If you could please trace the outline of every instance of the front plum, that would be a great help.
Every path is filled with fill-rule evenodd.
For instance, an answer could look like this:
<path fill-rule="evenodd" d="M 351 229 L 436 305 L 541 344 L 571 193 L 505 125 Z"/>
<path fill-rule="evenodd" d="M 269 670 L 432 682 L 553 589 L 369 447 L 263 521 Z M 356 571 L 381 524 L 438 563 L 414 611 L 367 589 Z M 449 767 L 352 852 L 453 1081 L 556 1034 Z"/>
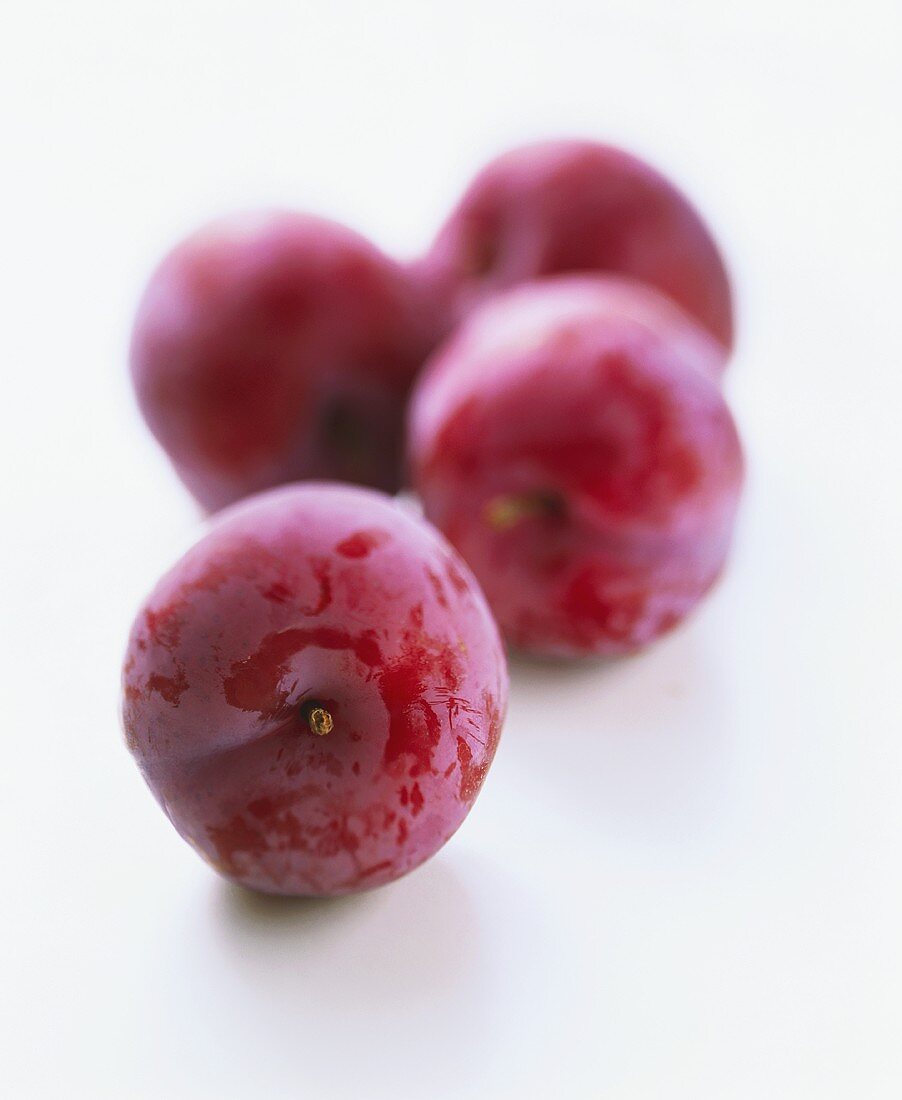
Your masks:
<path fill-rule="evenodd" d="M 336 895 L 385 884 L 419 865 L 445 843 L 467 815 L 494 755 L 506 705 L 507 675 L 498 632 L 470 572 L 437 534 L 379 494 L 345 487 L 310 485 L 273 491 L 235 507 L 161 580 L 134 621 L 125 661 L 123 715 L 126 738 L 147 782 L 178 831 L 224 876 L 258 890 L 289 895 Z"/>

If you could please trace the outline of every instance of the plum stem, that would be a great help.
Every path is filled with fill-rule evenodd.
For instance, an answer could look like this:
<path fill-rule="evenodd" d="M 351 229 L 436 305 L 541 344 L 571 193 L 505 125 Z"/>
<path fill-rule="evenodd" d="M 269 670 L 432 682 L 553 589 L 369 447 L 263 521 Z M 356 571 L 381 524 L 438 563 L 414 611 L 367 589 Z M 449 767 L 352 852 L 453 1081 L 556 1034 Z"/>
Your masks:
<path fill-rule="evenodd" d="M 311 701 L 303 705 L 301 712 L 311 732 L 318 736 L 326 736 L 333 728 L 333 718 L 328 709 L 318 702 Z"/>
<path fill-rule="evenodd" d="M 551 516 L 563 514 L 563 502 L 555 493 L 541 492 L 530 492 L 503 494 L 496 496 L 487 502 L 483 511 L 484 518 L 489 525 L 500 531 L 509 529 L 525 519 L 544 516 Z"/>

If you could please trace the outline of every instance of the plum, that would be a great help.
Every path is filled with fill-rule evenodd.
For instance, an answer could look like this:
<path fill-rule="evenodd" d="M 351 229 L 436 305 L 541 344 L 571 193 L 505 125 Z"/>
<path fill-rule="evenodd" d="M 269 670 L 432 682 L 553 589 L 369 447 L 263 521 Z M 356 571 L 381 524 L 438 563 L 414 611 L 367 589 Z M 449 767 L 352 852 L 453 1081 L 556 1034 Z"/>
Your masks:
<path fill-rule="evenodd" d="M 610 276 L 560 276 L 511 290 L 476 312 L 426 366 L 414 394 L 410 412 L 410 466 L 428 518 L 441 529 L 473 569 L 508 641 L 521 649 L 544 655 L 615 655 L 640 648 L 680 622 L 716 580 L 727 555 L 744 466 L 737 431 L 718 384 L 723 348 L 667 299 L 646 286 Z"/>
<path fill-rule="evenodd" d="M 439 849 L 462 823 L 481 787 L 497 745 L 506 706 L 507 672 L 501 641 L 482 594 L 467 567 L 439 534 L 379 492 L 345 486 L 311 483 L 262 493 L 223 512 L 206 535 L 160 581 L 134 620 L 123 670 L 123 721 L 127 742 L 150 788 L 180 834 L 226 878 L 260 891 L 293 895 L 337 895 L 384 884 L 416 867 Z"/>
<path fill-rule="evenodd" d="M 291 481 L 309 478 L 355 482 L 393 492 L 401 484 L 404 410 L 410 386 L 428 348 L 427 312 L 420 307 L 418 290 L 404 269 L 350 229 L 320 218 L 280 211 L 231 217 L 209 225 L 174 248 L 153 274 L 138 309 L 131 345 L 131 373 L 142 413 L 186 485 L 206 510 L 213 511 L 250 493 Z"/>
<path fill-rule="evenodd" d="M 554 274 L 597 271 L 624 275 L 650 284 L 670 296 L 729 350 L 733 341 L 733 315 L 730 286 L 724 263 L 709 230 L 688 200 L 654 168 L 620 149 L 588 141 L 564 140 L 533 144 L 511 150 L 488 164 L 476 177 L 437 236 L 428 254 L 416 266 L 417 277 L 432 288 L 433 296 L 444 304 L 446 331 L 489 296 L 522 282 Z"/>

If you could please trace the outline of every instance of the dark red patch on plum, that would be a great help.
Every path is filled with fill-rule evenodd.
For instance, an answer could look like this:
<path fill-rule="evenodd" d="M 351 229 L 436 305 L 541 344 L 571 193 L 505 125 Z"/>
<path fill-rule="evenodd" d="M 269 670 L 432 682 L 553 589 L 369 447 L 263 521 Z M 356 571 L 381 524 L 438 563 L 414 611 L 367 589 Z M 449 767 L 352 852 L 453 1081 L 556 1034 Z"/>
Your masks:
<path fill-rule="evenodd" d="M 317 602 L 304 610 L 304 614 L 311 616 L 317 616 L 321 614 L 330 606 L 332 599 L 332 587 L 328 560 L 320 558 L 311 558 L 310 563 L 311 570 L 319 585 L 319 594 Z"/>
<path fill-rule="evenodd" d="M 269 845 L 266 837 L 259 827 L 248 822 L 243 815 L 237 814 L 221 825 L 208 828 L 208 835 L 216 850 L 218 861 L 229 873 L 238 874 L 240 870 L 236 862 L 236 855 L 244 854 L 254 857 L 261 857 L 268 849 Z"/>
<path fill-rule="evenodd" d="M 448 559 L 446 566 L 446 572 L 448 577 L 458 594 L 462 595 L 469 592 L 470 586 L 466 578 L 458 566 L 452 559 Z"/>
<path fill-rule="evenodd" d="M 459 796 L 462 802 L 470 803 L 478 794 L 488 768 L 488 762 L 474 763 L 472 749 L 460 735 L 457 739 L 457 755 L 460 771 L 460 779 Z"/>
<path fill-rule="evenodd" d="M 436 597 L 436 599 L 440 606 L 447 609 L 449 605 L 446 593 L 440 577 L 431 569 L 427 567 L 425 571 Z"/>
<path fill-rule="evenodd" d="M 489 760 L 493 757 L 500 739 L 504 716 L 495 697 L 486 690 L 483 694 L 483 704 L 485 713 L 488 719 L 488 734 L 486 746 Z"/>
<path fill-rule="evenodd" d="M 182 583 L 176 596 L 163 606 L 158 608 L 146 607 L 143 616 L 147 635 L 151 643 L 171 651 L 180 644 L 186 618 L 190 620 L 194 610 L 193 597 L 199 593 L 215 594 L 230 578 L 231 574 L 228 566 L 225 562 L 214 559 L 208 562 L 200 575 Z"/>
<path fill-rule="evenodd" d="M 371 551 L 385 544 L 390 537 L 387 532 L 377 529 L 371 530 L 362 530 L 354 533 L 337 544 L 336 551 L 345 557 L 353 559 L 359 559 L 368 556 Z"/>
<path fill-rule="evenodd" d="M 258 650 L 248 658 L 233 665 L 230 673 L 223 681 L 225 696 L 230 705 L 246 711 L 266 712 L 281 709 L 290 691 L 280 688 L 281 680 L 287 673 L 289 660 L 309 646 L 317 646 L 325 649 L 350 651 L 364 664 L 371 668 L 381 664 L 382 657 L 374 631 L 365 631 L 359 635 L 352 635 L 346 631 L 328 627 L 292 628 L 267 636 Z"/>
<path fill-rule="evenodd" d="M 601 634 L 619 641 L 627 642 L 645 615 L 649 600 L 648 592 L 640 588 L 627 588 L 628 578 L 619 579 L 610 573 L 595 567 L 589 567 L 579 572 L 567 587 L 562 600 L 562 608 L 569 615 L 575 637 L 585 636 L 590 643 L 593 635 Z M 617 596 L 607 595 L 613 591 Z"/>
<path fill-rule="evenodd" d="M 184 668 L 179 667 L 175 676 L 167 676 L 154 672 L 147 678 L 147 690 L 156 692 L 167 702 L 174 706 L 178 706 L 182 695 L 189 687 Z"/>
<path fill-rule="evenodd" d="M 433 753 L 441 738 L 442 722 L 432 702 L 426 698 L 427 682 L 433 690 L 452 692 L 458 687 L 460 680 L 459 659 L 447 645 L 408 633 L 400 656 L 378 674 L 379 690 L 389 715 L 389 734 L 383 754 L 384 764 L 391 765 L 404 756 L 413 757 L 410 776 L 432 771 Z"/>
<path fill-rule="evenodd" d="M 392 863 L 388 859 L 359 871 L 357 875 L 357 880 L 363 880 L 385 871 L 392 867 Z"/>
<path fill-rule="evenodd" d="M 281 582 L 276 581 L 266 588 L 262 590 L 262 594 L 266 599 L 276 603 L 284 604 L 290 600 L 293 594 L 290 588 Z"/>

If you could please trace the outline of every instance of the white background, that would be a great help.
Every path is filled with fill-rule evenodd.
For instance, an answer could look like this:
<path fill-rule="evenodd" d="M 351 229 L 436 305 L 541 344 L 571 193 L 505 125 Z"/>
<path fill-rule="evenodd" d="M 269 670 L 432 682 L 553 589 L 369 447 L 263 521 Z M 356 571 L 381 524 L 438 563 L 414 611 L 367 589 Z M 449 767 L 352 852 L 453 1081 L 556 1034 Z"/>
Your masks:
<path fill-rule="evenodd" d="M 2 494 L 0 1033 L 0 1092 L 12 1099 L 561 1097 L 897 1099 L 902 1093 L 902 717 L 900 702 L 902 531 L 899 8 L 894 0 L 804 0 L 430 3 L 5 2 L 0 10 L 0 303 Z M 392 887 L 337 903 L 253 900 L 217 880 L 166 824 L 122 745 L 117 720 L 119 661 L 132 614 L 145 591 L 199 531 L 199 517 L 132 407 L 124 355 L 134 298 L 161 250 L 198 221 L 234 207 L 282 202 L 341 217 L 403 255 L 420 248 L 473 169 L 507 143 L 565 132 L 624 142 L 665 168 L 696 198 L 723 241 L 737 277 L 742 341 L 726 385 L 747 443 L 751 476 L 729 576 L 689 625 L 642 656 L 604 667 L 514 665 L 510 720 L 482 799 L 456 838 L 427 866 Z"/>

